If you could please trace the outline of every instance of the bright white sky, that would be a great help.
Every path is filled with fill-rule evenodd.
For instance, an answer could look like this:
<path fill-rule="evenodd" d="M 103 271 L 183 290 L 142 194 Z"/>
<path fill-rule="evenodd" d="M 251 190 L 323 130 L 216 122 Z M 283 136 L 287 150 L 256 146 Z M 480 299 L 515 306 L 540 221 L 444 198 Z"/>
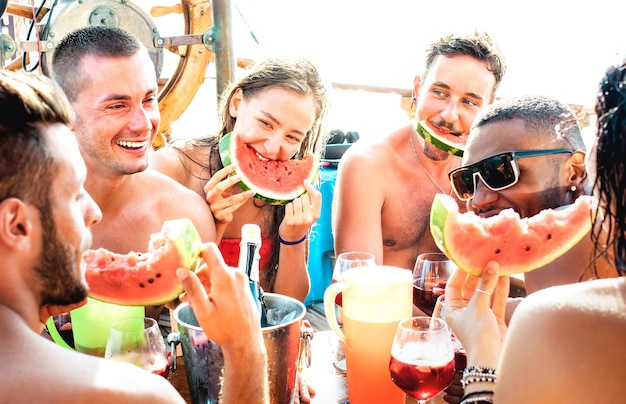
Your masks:
<path fill-rule="evenodd" d="M 571 104 L 593 105 L 598 82 L 608 66 L 621 61 L 626 54 L 626 2 L 622 0 L 597 0 L 564 2 L 547 0 L 527 0 L 521 3 L 498 0 L 384 0 L 232 0 L 234 7 L 232 13 L 236 57 L 259 59 L 269 55 L 304 56 L 316 64 L 330 81 L 335 82 L 406 88 L 411 88 L 414 75 L 420 72 L 424 48 L 428 42 L 449 32 L 478 28 L 488 31 L 501 46 L 508 63 L 508 70 L 500 89 L 499 96 L 535 93 L 555 96 Z M 406 118 L 399 106 L 398 96 L 344 91 L 334 96 L 334 106 L 331 111 L 330 126 L 380 135 L 405 122 Z M 151 5 L 173 3 L 178 0 L 137 0 Z M 253 31 L 261 45 L 256 45 L 248 30 Z M 162 35 L 175 35 L 181 32 L 161 32 Z M 238 10 L 244 15 L 245 21 L 240 17 Z M 201 108 L 207 109 L 206 101 Z"/>
<path fill-rule="evenodd" d="M 502 47 L 509 67 L 500 95 L 524 92 L 539 92 L 562 97 L 566 102 L 585 104 L 593 103 L 597 83 L 608 65 L 618 62 L 626 53 L 626 2 L 613 0 L 574 1 L 528 0 L 520 3 L 497 0 L 445 0 L 435 1 L 413 0 L 362 1 L 352 0 L 233 0 L 258 38 L 264 52 L 306 56 L 325 69 L 333 81 L 351 82 L 410 88 L 413 77 L 420 69 L 424 46 L 431 40 L 451 31 L 479 28 L 488 31 Z M 235 9 L 233 15 L 240 49 L 248 49 L 252 42 Z"/>

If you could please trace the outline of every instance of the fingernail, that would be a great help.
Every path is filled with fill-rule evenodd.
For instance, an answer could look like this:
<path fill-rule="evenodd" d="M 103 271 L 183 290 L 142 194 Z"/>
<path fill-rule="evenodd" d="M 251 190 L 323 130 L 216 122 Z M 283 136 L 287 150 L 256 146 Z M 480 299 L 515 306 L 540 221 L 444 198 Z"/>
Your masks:
<path fill-rule="evenodd" d="M 189 278 L 189 270 L 185 268 L 178 268 L 176 271 L 177 278 L 178 278 L 180 282 L 182 282 Z"/>

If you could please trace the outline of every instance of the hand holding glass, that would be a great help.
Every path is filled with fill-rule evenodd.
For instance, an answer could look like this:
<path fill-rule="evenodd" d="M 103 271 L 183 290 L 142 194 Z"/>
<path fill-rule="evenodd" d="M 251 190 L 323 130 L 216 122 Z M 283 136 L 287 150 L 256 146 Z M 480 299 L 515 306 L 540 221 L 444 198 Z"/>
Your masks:
<path fill-rule="evenodd" d="M 142 320 L 132 319 L 119 320 L 111 324 L 111 331 L 106 345 L 105 358 L 131 363 L 153 373 L 166 377 L 169 375 L 169 365 L 166 350 L 166 345 L 158 327 L 158 323 L 152 318 L 146 317 Z"/>
<path fill-rule="evenodd" d="M 420 317 L 413 317 L 400 321 L 393 342 L 389 367 L 391 378 L 395 384 L 421 404 L 434 397 L 446 388 L 452 381 L 455 373 L 454 360 L 454 354 L 450 332 L 445 322 L 441 319 L 422 316 Z"/>
<path fill-rule="evenodd" d="M 440 296 L 444 294 L 446 284 L 450 276 L 458 267 L 442 253 L 425 253 L 419 255 L 414 266 L 413 277 L 413 304 L 428 315 L 432 315 L 436 300 Z"/>

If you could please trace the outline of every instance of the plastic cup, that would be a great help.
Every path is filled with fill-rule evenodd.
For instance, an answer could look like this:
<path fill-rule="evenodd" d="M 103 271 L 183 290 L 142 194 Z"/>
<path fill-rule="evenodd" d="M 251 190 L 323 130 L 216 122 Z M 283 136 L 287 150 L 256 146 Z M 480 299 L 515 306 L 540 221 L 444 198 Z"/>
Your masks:
<path fill-rule="evenodd" d="M 72 328 L 74 337 L 75 349 L 80 352 L 100 357 L 104 357 L 107 340 L 109 336 L 112 323 L 118 320 L 127 319 L 136 319 L 138 328 L 143 327 L 143 321 L 145 314 L 145 310 L 143 306 L 124 306 L 107 303 L 92 299 L 88 299 L 88 303 L 80 308 L 71 311 Z"/>

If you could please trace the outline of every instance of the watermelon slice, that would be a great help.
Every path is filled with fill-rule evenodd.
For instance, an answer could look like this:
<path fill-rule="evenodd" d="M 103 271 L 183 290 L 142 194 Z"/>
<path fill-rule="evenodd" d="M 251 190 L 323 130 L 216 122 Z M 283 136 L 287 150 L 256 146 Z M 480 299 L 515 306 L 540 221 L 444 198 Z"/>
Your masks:
<path fill-rule="evenodd" d="M 202 241 L 191 220 L 184 218 L 164 222 L 161 232 L 152 234 L 147 253 L 130 252 L 129 254 L 115 254 L 103 248 L 85 251 L 83 258 L 87 268 L 85 276 L 89 287 L 89 296 L 99 300 L 120 305 L 141 306 L 149 306 L 158 305 L 172 301 L 182 293 L 183 289 L 176 276 L 176 271 L 180 266 L 194 270 L 201 250 Z"/>
<path fill-rule="evenodd" d="M 591 229 L 594 218 L 593 214 L 597 206 L 597 200 L 590 196 L 580 196 L 573 204 L 562 207 L 556 210 L 546 209 L 529 218 L 522 218 L 512 209 L 503 210 L 497 215 L 483 219 L 472 212 L 459 213 L 457 202 L 450 196 L 443 194 L 437 194 L 431 208 L 430 230 L 437 245 L 459 268 L 473 275 L 480 274 L 488 262 L 493 260 L 499 263 L 501 273 L 507 275 L 525 272 L 544 266 L 559 257 L 580 241 Z"/>
<path fill-rule="evenodd" d="M 271 204 L 281 205 L 287 203 L 303 194 L 306 190 L 302 184 L 306 180 L 313 183 L 317 175 L 319 162 L 318 155 L 307 155 L 301 160 L 278 161 L 274 160 L 260 160 L 254 150 L 241 141 L 237 135 L 231 132 L 220 139 L 219 149 L 222 162 L 224 166 L 235 164 L 237 172 L 244 178 L 237 184 L 244 190 L 252 190 L 256 192 L 255 198 L 262 200 Z"/>
<path fill-rule="evenodd" d="M 416 132 L 428 143 L 450 154 L 462 157 L 465 146 L 465 140 L 454 141 L 454 140 L 437 134 L 437 129 L 432 126 L 428 121 L 424 120 L 418 122 L 416 129 Z"/>

